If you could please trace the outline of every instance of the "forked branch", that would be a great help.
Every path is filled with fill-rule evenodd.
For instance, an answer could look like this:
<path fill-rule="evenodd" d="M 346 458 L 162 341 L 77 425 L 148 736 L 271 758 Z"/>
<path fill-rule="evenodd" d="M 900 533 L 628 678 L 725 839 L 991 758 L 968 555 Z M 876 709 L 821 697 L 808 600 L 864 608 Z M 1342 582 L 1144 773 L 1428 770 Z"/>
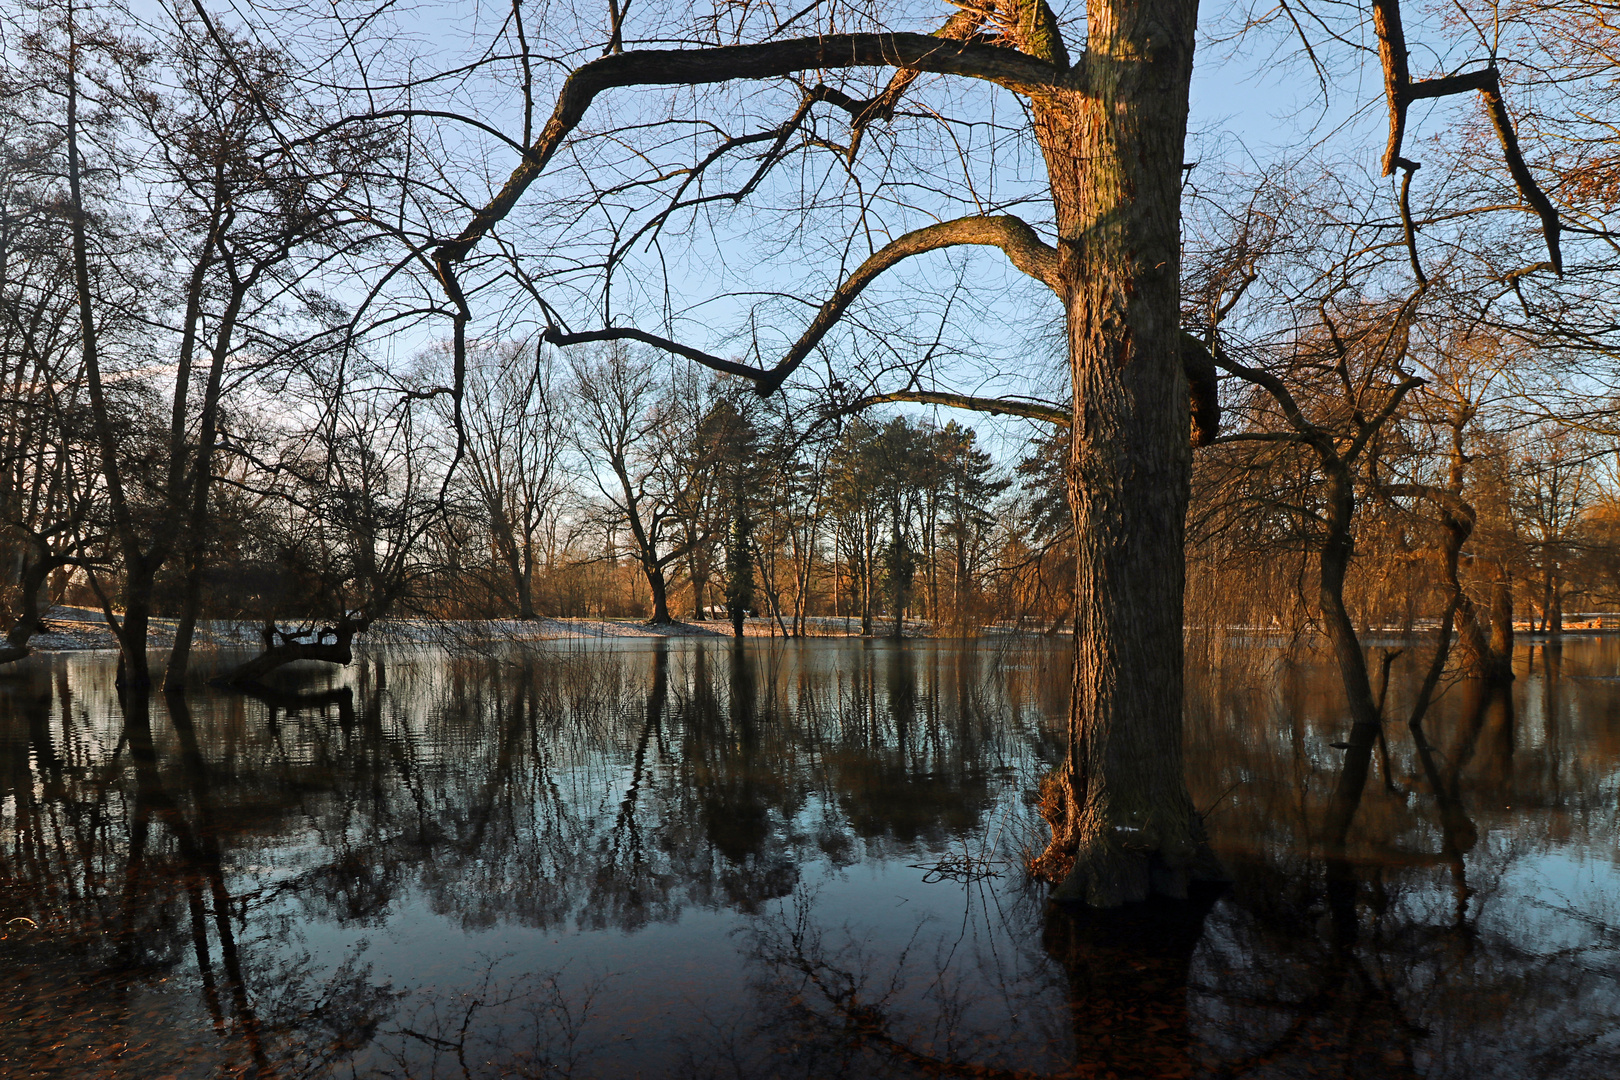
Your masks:
<path fill-rule="evenodd" d="M 1389 136 L 1382 164 L 1383 175 L 1391 176 L 1398 167 L 1406 171 L 1402 194 L 1402 212 L 1409 253 L 1420 283 L 1425 280 L 1418 262 L 1408 202 L 1411 173 L 1419 166 L 1401 156 L 1407 115 L 1411 102 L 1479 91 L 1517 189 L 1540 219 L 1552 270 L 1562 275 L 1561 228 L 1557 212 L 1526 165 L 1514 126 L 1503 101 L 1499 69 L 1493 63 L 1481 70 L 1413 82 L 1411 78 L 1399 0 L 1372 0 L 1374 29 L 1378 37 L 1389 113 Z"/>

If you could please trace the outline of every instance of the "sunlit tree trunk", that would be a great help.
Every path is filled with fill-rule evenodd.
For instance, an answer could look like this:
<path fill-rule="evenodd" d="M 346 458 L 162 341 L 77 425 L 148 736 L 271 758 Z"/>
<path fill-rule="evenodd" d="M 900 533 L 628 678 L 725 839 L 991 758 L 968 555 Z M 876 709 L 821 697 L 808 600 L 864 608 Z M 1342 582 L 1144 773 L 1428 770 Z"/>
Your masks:
<path fill-rule="evenodd" d="M 1183 540 L 1190 466 L 1187 390 L 1179 353 L 1179 195 L 1197 7 L 1191 0 L 1163 0 L 1154 4 L 1106 3 L 1088 11 L 1087 89 L 1032 98 L 1036 133 L 1045 154 L 1055 199 L 1073 386 L 1070 490 L 1077 535 L 1076 645 L 1066 806 L 1046 857 L 1049 871 L 1068 854 L 1073 864 L 1055 895 L 1107 907 L 1157 894 L 1181 896 L 1205 851 L 1184 777 L 1182 748 Z"/>
<path fill-rule="evenodd" d="M 1547 573 L 1546 592 L 1547 598 L 1545 622 L 1545 630 L 1548 635 L 1561 638 L 1563 631 L 1562 593 L 1555 568 Z"/>

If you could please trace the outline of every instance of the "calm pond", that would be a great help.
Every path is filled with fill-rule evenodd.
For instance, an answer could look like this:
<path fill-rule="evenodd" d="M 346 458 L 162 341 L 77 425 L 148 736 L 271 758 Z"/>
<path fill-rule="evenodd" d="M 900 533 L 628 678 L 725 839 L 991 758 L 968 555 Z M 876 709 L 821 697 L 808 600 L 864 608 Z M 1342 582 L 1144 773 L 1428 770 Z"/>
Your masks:
<path fill-rule="evenodd" d="M 399 1077 L 1114 1076 L 1614 1077 L 1620 1069 L 1620 639 L 1594 636 L 1520 647 L 1512 696 L 1493 700 L 1453 684 L 1426 728 L 1434 751 L 1420 754 L 1404 723 L 1389 724 L 1389 767 L 1375 767 L 1345 859 L 1324 860 L 1312 845 L 1347 730 L 1332 672 L 1259 647 L 1231 650 L 1217 677 L 1189 688 L 1189 781 L 1234 884 L 1217 897 L 1101 918 L 1051 911 L 1020 863 L 1045 838 L 1033 793 L 1062 750 L 1070 650 L 1064 644 L 678 640 L 611 645 L 559 642 L 520 654 L 371 653 L 347 671 L 299 673 L 266 698 L 217 693 L 119 701 L 105 652 L 33 657 L 0 684 L 0 1076 L 395 1076 Z M 1401 660 L 1391 694 L 1394 717 L 1415 681 Z"/>

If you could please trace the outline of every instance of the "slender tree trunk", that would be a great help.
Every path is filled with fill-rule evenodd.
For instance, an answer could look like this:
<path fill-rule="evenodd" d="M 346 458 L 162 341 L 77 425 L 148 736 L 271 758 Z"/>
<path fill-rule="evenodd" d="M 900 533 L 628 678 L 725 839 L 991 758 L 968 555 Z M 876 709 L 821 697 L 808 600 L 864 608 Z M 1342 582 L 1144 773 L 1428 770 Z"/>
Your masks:
<path fill-rule="evenodd" d="M 867 549 L 861 553 L 860 580 L 861 633 L 863 637 L 870 637 L 873 633 L 873 569 L 870 549 L 871 545 L 863 540 Z"/>
<path fill-rule="evenodd" d="M 1546 633 L 1552 637 L 1562 637 L 1563 631 L 1562 590 L 1555 571 L 1548 574 L 1547 585 L 1548 600 L 1546 622 Z"/>
<path fill-rule="evenodd" d="M 81 356 L 108 504 L 118 542 L 125 561 L 126 595 L 149 595 L 152 571 L 141 548 L 122 480 L 117 436 L 102 380 L 93 288 L 89 273 L 88 217 L 83 198 L 79 144 L 77 73 L 78 43 L 70 9 L 66 117 L 66 143 L 75 290 L 79 319 Z M 120 623 L 107 614 L 121 648 L 117 683 L 143 688 L 151 684 L 146 654 L 147 609 L 137 604 L 126 607 L 127 617 Z"/>
<path fill-rule="evenodd" d="M 1381 729 L 1381 717 L 1374 701 L 1362 646 L 1343 599 L 1344 582 L 1353 552 L 1351 525 L 1354 514 L 1353 478 L 1342 464 L 1335 468 L 1328 466 L 1327 535 L 1320 557 L 1319 602 L 1323 625 L 1340 672 L 1351 719 L 1351 729 L 1326 831 L 1341 844 L 1360 801 L 1370 769 L 1371 754 Z"/>
<path fill-rule="evenodd" d="M 164 690 L 183 691 L 201 603 L 203 578 L 207 563 L 209 498 L 211 491 L 213 451 L 218 425 L 218 411 L 225 365 L 240 308 L 256 272 L 245 282 L 234 277 L 234 263 L 226 264 L 233 267 L 233 292 L 223 314 L 213 350 L 204 393 L 198 444 L 188 484 L 179 477 L 183 470 L 177 470 L 170 489 L 175 497 L 189 496 L 188 518 L 184 526 L 188 540 L 181 612 L 165 672 Z M 184 415 L 177 405 L 176 422 L 184 432 Z M 175 453 L 179 454 L 184 442 L 177 440 Z"/>
<path fill-rule="evenodd" d="M 1498 670 L 1497 675 L 1505 681 L 1513 680 L 1512 659 L 1514 640 L 1514 614 L 1513 581 L 1509 568 L 1497 561 L 1491 587 L 1491 631 L 1489 647 Z"/>
<path fill-rule="evenodd" d="M 204 551 L 188 552 L 183 585 L 181 606 L 173 643 L 166 663 L 163 685 L 164 692 L 183 691 L 201 606 L 204 566 Z"/>
<path fill-rule="evenodd" d="M 118 685 L 144 691 L 152 685 L 147 647 L 151 613 L 151 600 L 154 582 L 154 570 L 146 565 L 144 559 L 135 567 L 126 569 L 124 597 L 125 611 L 117 629 L 117 635 L 121 649 L 117 677 Z"/>
<path fill-rule="evenodd" d="M 1158 894 L 1185 897 L 1189 879 L 1210 871 L 1209 857 L 1186 785 L 1182 754 L 1184 533 L 1190 474 L 1189 415 L 1179 329 L 1179 199 L 1196 15 L 1193 0 L 1132 4 L 1114 1 L 1088 13 L 1087 93 L 1057 92 L 1032 100 L 1037 138 L 1045 151 L 1056 204 L 1061 270 L 1069 286 L 1067 317 L 1073 386 L 1070 492 L 1076 520 L 1077 572 L 1076 653 L 1069 733 L 1071 747 L 1062 810 L 1055 814 L 1053 843 L 1037 868 L 1056 873 L 1067 854 L 1073 861 L 1054 897 L 1110 907 Z"/>

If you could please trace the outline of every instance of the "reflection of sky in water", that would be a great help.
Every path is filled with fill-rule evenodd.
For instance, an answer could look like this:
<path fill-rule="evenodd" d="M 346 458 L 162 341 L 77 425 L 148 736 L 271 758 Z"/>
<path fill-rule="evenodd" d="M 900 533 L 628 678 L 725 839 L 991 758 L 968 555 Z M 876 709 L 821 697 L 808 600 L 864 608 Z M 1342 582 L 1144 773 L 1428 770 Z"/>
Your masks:
<path fill-rule="evenodd" d="M 1620 641 L 1572 639 L 1556 657 L 1522 650 L 1511 706 L 1451 687 L 1426 728 L 1435 750 L 1427 773 L 1402 723 L 1390 725 L 1391 790 L 1375 768 L 1344 865 L 1325 863 L 1308 840 L 1335 778 L 1343 712 L 1331 671 L 1252 649 L 1216 679 L 1190 685 L 1189 780 L 1236 883 L 1187 935 L 1050 917 L 1017 868 L 1025 848 L 1044 839 L 1029 794 L 1061 747 L 1068 672 L 1064 647 L 750 643 L 740 669 L 730 644 L 563 646 L 517 665 L 472 658 L 391 656 L 287 689 L 307 694 L 349 687 L 314 704 L 197 695 L 191 709 L 205 771 L 200 782 L 161 698 L 150 709 L 156 768 L 144 859 L 127 875 L 140 782 L 105 656 L 54 657 L 0 686 L 5 915 L 26 914 L 43 929 L 11 937 L 5 967 L 31 963 L 27 1020 L 0 1038 L 0 1061 L 26 1060 L 40 1041 L 108 1040 L 114 983 L 161 987 L 164 1020 L 134 1016 L 115 1030 L 165 1029 L 134 1056 L 189 1077 L 249 1063 L 245 1030 L 255 1026 L 266 1064 L 302 1059 L 330 1026 L 360 1033 L 333 1061 L 412 1075 L 459 1075 L 458 1050 L 542 1075 L 541 1058 L 581 1054 L 579 1075 L 674 1074 L 922 1075 L 969 1065 L 1060 1072 L 1075 1063 L 1275 1077 L 1341 1069 L 1364 1075 L 1611 1076 L 1616 1062 L 1620 874 L 1615 849 Z M 217 838 L 235 935 L 229 951 L 214 923 L 208 866 L 188 861 L 185 836 Z M 928 869 L 966 855 L 1000 875 L 959 883 Z M 198 883 L 213 1004 L 200 965 L 186 882 Z M 1397 664 L 1391 714 L 1399 716 L 1413 673 Z M 59 968 L 75 990 L 36 991 Z M 1441 814 L 1433 777 L 1451 798 Z"/>

